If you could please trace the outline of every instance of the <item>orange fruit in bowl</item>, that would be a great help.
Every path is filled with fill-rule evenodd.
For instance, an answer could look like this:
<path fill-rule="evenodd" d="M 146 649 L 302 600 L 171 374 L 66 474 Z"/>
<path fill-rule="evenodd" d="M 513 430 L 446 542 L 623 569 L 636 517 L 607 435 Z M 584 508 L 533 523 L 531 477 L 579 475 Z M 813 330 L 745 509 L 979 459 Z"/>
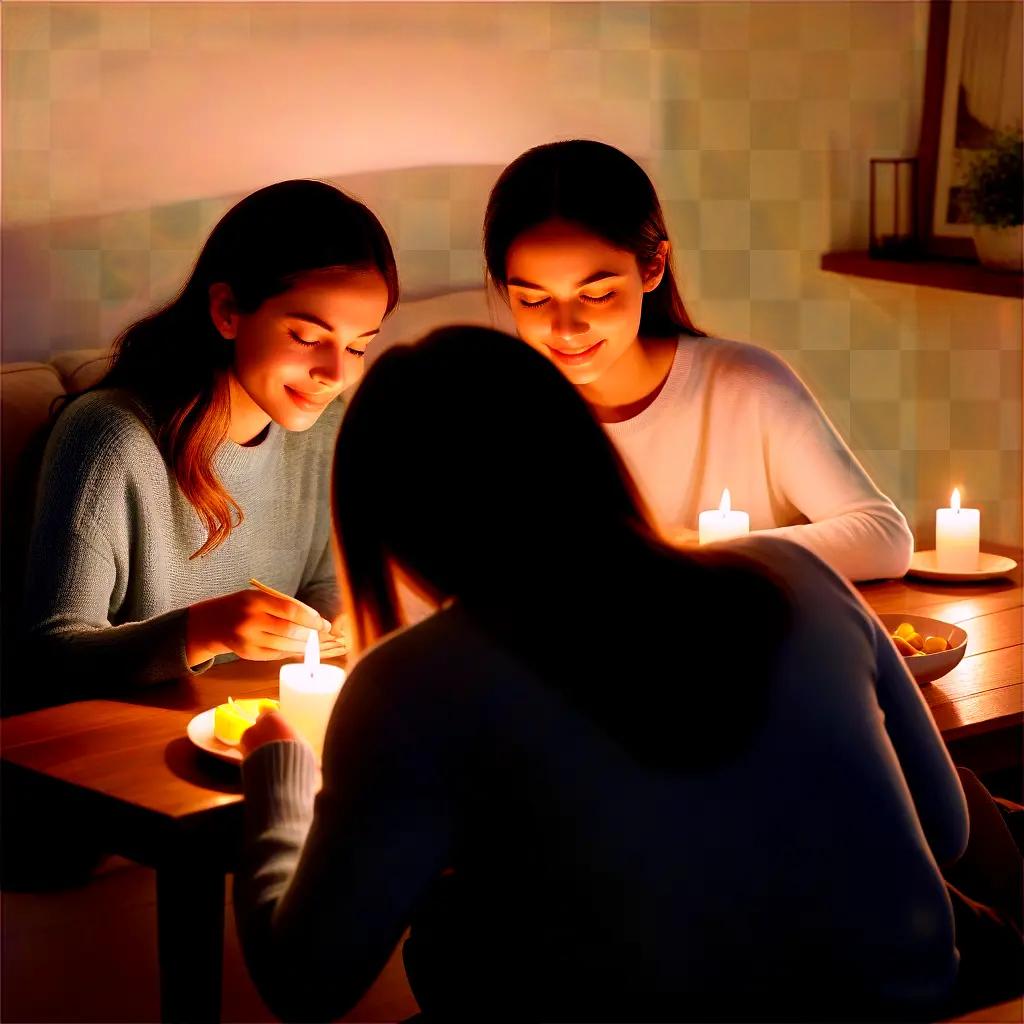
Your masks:
<path fill-rule="evenodd" d="M 879 613 L 878 617 L 891 641 L 901 655 L 912 676 L 920 684 L 930 683 L 952 671 L 961 661 L 965 655 L 968 637 L 966 631 L 956 624 L 912 613 L 898 611 L 889 613 Z"/>
<path fill-rule="evenodd" d="M 916 655 L 918 653 L 916 649 L 909 644 L 904 638 L 894 634 L 890 636 L 896 648 L 902 655 L 907 657 Z"/>

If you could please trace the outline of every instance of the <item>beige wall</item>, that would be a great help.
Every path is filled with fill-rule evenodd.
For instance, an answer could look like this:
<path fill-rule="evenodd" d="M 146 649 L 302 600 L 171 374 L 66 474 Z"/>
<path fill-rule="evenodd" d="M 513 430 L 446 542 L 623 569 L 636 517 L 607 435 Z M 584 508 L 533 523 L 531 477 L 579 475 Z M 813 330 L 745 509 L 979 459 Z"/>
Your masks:
<path fill-rule="evenodd" d="M 932 544 L 931 514 L 956 484 L 982 511 L 985 538 L 1020 544 L 1021 303 L 1007 300 L 858 280 L 820 272 L 820 251 L 866 244 L 868 158 L 914 153 L 919 128 L 927 12 L 923 3 L 792 3 L 68 4 L 9 2 L 3 9 L 4 358 L 44 357 L 56 349 L 103 343 L 132 316 L 166 297 L 180 280 L 207 230 L 234 196 L 285 176 L 332 177 L 368 200 L 381 215 L 398 249 L 407 296 L 480 282 L 479 224 L 486 192 L 500 166 L 530 145 L 560 137 L 590 135 L 620 146 L 646 163 L 666 204 L 683 292 L 697 321 L 710 332 L 754 341 L 781 352 L 805 378 L 875 478 L 908 514 L 922 548 Z"/>

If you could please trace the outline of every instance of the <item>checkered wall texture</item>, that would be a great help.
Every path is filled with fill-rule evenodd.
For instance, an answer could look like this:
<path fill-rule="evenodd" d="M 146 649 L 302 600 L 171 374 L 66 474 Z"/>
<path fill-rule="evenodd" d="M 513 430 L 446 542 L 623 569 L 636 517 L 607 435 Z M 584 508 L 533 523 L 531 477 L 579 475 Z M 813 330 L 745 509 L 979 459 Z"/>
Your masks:
<path fill-rule="evenodd" d="M 799 371 L 880 486 L 908 514 L 921 548 L 933 544 L 933 512 L 959 484 L 968 503 L 981 507 L 985 539 L 1021 543 L 1021 304 L 1015 301 L 859 280 L 820 272 L 821 251 L 866 246 L 868 158 L 914 152 L 921 104 L 927 11 L 920 3 L 511 3 L 417 5 L 415 29 L 423 47 L 464 40 L 467 47 L 513 57 L 549 101 L 545 131 L 534 142 L 629 126 L 631 137 L 650 140 L 640 157 L 656 182 L 669 219 L 681 288 L 695 320 L 711 333 L 754 341 L 779 352 Z M 285 47 L 296 54 L 296 74 L 302 74 L 304 48 L 329 32 L 356 47 L 379 46 L 383 74 L 402 73 L 386 64 L 388 42 L 413 13 L 402 4 L 56 4 L 7 2 L 3 14 L 4 358 L 44 358 L 56 350 L 104 344 L 133 317 L 168 297 L 183 279 L 209 229 L 237 194 L 172 201 L 122 177 L 96 140 L 102 106 L 128 71 L 142 76 L 156 55 L 178 54 L 181 80 L 221 52 Z M 501 166 L 489 160 L 338 177 L 329 165 L 309 172 L 336 180 L 376 209 L 395 244 L 407 298 L 476 285 L 481 281 L 480 225 L 486 194 Z M 516 82 L 510 82 L 508 107 L 494 116 L 528 124 L 535 111 L 516 109 Z M 441 110 L 438 131 L 472 132 L 472 125 L 445 125 Z"/>

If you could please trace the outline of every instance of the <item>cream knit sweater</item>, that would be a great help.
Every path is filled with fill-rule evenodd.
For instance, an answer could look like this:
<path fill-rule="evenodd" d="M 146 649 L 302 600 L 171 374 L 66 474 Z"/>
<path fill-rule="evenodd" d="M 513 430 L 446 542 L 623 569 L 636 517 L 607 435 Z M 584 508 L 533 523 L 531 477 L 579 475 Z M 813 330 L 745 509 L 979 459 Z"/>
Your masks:
<path fill-rule="evenodd" d="M 755 346 L 733 341 L 682 336 L 667 380 L 654 402 L 631 420 L 605 425 L 608 435 L 622 454 L 659 527 L 667 534 L 697 529 L 699 512 L 718 508 L 723 488 L 730 488 L 733 508 L 748 512 L 751 531 L 767 531 L 808 548 L 847 578 L 857 580 L 901 576 L 908 568 L 914 542 L 903 514 L 877 488 L 800 379 L 779 356 Z"/>

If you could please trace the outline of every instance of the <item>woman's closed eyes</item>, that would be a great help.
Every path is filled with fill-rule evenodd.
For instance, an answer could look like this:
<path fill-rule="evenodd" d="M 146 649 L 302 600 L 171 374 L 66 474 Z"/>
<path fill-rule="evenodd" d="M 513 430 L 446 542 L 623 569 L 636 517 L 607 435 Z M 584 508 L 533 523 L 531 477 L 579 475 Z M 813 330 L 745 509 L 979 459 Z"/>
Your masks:
<path fill-rule="evenodd" d="M 302 337 L 293 329 L 289 329 L 288 332 L 289 336 L 296 342 L 301 345 L 307 347 L 314 347 L 319 344 L 319 340 L 307 340 Z"/>
<path fill-rule="evenodd" d="M 578 295 L 579 299 L 585 302 L 597 305 L 611 300 L 615 295 L 615 291 L 610 291 L 602 295 L 598 296 Z M 518 303 L 525 308 L 537 308 L 549 302 L 549 296 L 536 301 L 530 301 L 520 298 Z"/>
<path fill-rule="evenodd" d="M 315 347 L 320 344 L 320 339 L 308 340 L 303 338 L 294 329 L 289 329 L 288 334 L 295 342 L 305 347 Z M 352 346 L 345 346 L 345 352 L 353 356 L 360 358 L 364 357 L 366 353 L 365 349 L 358 349 Z"/>

